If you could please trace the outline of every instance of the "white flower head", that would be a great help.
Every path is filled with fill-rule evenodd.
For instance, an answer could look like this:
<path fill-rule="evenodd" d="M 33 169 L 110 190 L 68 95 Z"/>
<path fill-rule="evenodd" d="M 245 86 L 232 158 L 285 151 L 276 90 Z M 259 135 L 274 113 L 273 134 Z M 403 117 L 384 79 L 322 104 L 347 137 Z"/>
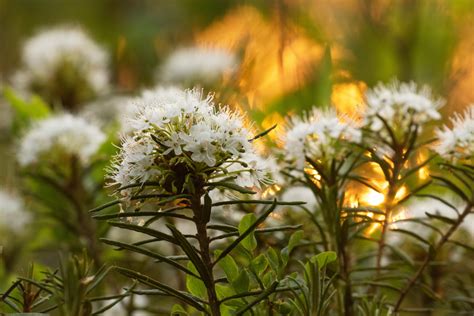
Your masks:
<path fill-rule="evenodd" d="M 2 230 L 6 230 L 18 233 L 26 229 L 31 220 L 31 216 L 25 209 L 24 202 L 15 195 L 4 190 L 0 190 L 0 226 Z"/>
<path fill-rule="evenodd" d="M 427 85 L 420 88 L 413 82 L 407 83 L 400 83 L 397 81 L 393 81 L 386 85 L 381 83 L 372 89 L 367 90 L 365 97 L 367 106 L 366 110 L 363 114 L 364 125 L 376 132 L 380 132 L 386 135 L 387 131 L 385 130 L 383 120 L 393 129 L 403 132 L 407 131 L 411 124 L 417 124 L 420 130 L 422 125 L 433 120 L 439 120 L 441 116 L 438 110 L 444 104 L 444 100 L 433 97 L 431 90 Z"/>
<path fill-rule="evenodd" d="M 223 49 L 207 47 L 188 47 L 179 49 L 169 56 L 160 70 L 157 75 L 158 79 L 169 82 L 181 83 L 198 82 L 211 83 L 221 78 L 227 73 L 232 73 L 237 67 L 237 58 L 231 53 Z"/>
<path fill-rule="evenodd" d="M 322 111 L 314 107 L 313 110 L 308 113 L 302 118 L 297 118 L 290 120 L 289 127 L 284 138 L 284 148 L 286 157 L 295 164 L 298 169 L 304 168 L 305 158 L 307 156 L 314 160 L 328 160 L 340 158 L 347 153 L 346 145 L 350 142 L 359 142 L 361 137 L 361 133 L 359 129 L 355 127 L 354 123 L 349 120 L 342 120 L 338 118 L 335 111 Z"/>
<path fill-rule="evenodd" d="M 464 160 L 473 160 L 474 156 L 474 105 L 472 105 L 461 115 L 456 113 L 451 120 L 453 126 L 451 129 L 445 126 L 441 129 L 437 129 L 436 133 L 439 141 L 434 149 L 444 158 L 451 161 Z"/>
<path fill-rule="evenodd" d="M 238 178 L 244 171 L 250 174 L 241 183 L 247 186 L 255 186 L 255 180 L 261 182 L 265 173 L 250 155 L 254 152 L 249 131 L 245 128 L 242 116 L 226 107 L 216 108 L 210 95 L 204 98 L 199 90 L 181 90 L 174 88 L 161 88 L 151 91 L 146 91 L 141 98 L 134 100 L 135 115 L 128 119 L 128 126 L 134 131 L 132 135 L 125 138 L 122 144 L 121 150 L 109 171 L 109 175 L 113 183 L 121 186 L 149 181 L 160 182 L 162 187 L 168 191 L 179 189 L 188 174 L 199 174 L 206 177 L 210 180 L 224 175 L 224 170 L 231 170 Z"/>
<path fill-rule="evenodd" d="M 109 87 L 109 79 L 108 66 L 109 58 L 107 53 L 99 46 L 83 31 L 79 27 L 65 26 L 42 31 L 25 42 L 22 53 L 22 69 L 15 75 L 13 80 L 15 85 L 26 90 L 30 89 L 32 85 L 44 84 L 53 80 L 63 66 L 71 67 L 70 72 L 80 75 L 81 80 L 85 81 L 90 89 L 91 89 L 97 94 L 102 94 L 108 91 Z"/>
<path fill-rule="evenodd" d="M 61 114 L 36 122 L 28 132 L 23 137 L 20 142 L 17 154 L 17 159 L 21 166 L 26 166 L 38 163 L 44 158 L 51 159 L 53 155 L 58 153 L 77 156 L 83 163 L 87 163 L 90 159 L 97 151 L 106 138 L 105 134 L 95 125 L 80 117 L 74 116 L 70 114 Z"/>

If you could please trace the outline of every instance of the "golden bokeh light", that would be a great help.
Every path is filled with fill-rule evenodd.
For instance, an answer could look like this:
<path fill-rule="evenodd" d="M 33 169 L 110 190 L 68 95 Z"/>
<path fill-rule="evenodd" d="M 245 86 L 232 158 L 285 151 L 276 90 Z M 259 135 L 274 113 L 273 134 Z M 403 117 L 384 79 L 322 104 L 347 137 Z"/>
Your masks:
<path fill-rule="evenodd" d="M 336 108 L 337 112 L 349 117 L 351 119 L 358 121 L 365 109 L 364 97 L 363 96 L 368 86 L 363 82 L 360 81 L 358 82 L 340 83 L 334 84 L 332 88 L 331 101 L 332 105 Z"/>
<path fill-rule="evenodd" d="M 197 43 L 201 45 L 209 45 L 227 49 L 241 55 L 241 70 L 238 76 L 238 87 L 247 97 L 251 107 L 259 107 L 280 96 L 304 85 L 308 76 L 321 59 L 324 53 L 325 47 L 316 43 L 305 35 L 305 33 L 296 26 L 287 21 L 282 21 L 278 15 L 271 17 L 264 17 L 256 8 L 249 6 L 242 6 L 233 10 L 220 20 L 212 24 L 196 36 Z M 340 55 L 340 49 L 332 46 L 332 58 L 337 59 Z"/>

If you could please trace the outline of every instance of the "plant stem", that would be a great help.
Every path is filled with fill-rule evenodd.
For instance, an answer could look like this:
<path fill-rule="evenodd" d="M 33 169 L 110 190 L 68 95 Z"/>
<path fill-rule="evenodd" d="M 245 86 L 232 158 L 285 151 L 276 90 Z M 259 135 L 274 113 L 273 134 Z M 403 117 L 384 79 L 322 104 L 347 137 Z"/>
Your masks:
<path fill-rule="evenodd" d="M 423 272 L 430 262 L 436 255 L 442 246 L 448 241 L 451 236 L 457 229 L 462 223 L 465 218 L 471 211 L 473 207 L 473 201 L 466 206 L 464 210 L 455 222 L 446 233 L 438 242 L 434 248 L 430 251 L 421 265 L 414 275 L 409 281 L 402 291 L 395 305 L 393 312 L 396 313 L 400 308 L 405 298 L 409 291 L 416 283 L 421 276 Z"/>
<path fill-rule="evenodd" d="M 403 154 L 403 148 L 394 148 L 396 149 L 392 160 L 393 164 L 393 168 L 391 171 L 391 175 L 389 179 L 385 179 L 388 181 L 388 190 L 385 203 L 385 212 L 384 219 L 382 225 L 381 235 L 378 243 L 378 247 L 376 261 L 376 273 L 375 277 L 378 278 L 381 273 L 382 260 L 384 252 L 386 236 L 389 223 L 392 211 L 395 209 L 397 203 L 396 199 L 396 195 L 400 187 L 399 180 L 399 176 L 404 164 L 406 160 L 406 155 Z"/>
<path fill-rule="evenodd" d="M 344 245 L 342 245 L 342 249 L 340 249 L 341 258 L 340 263 L 341 274 L 344 281 L 345 281 L 344 296 L 344 316 L 353 316 L 353 308 L 352 287 L 351 280 L 349 271 L 350 269 L 350 254 L 346 250 Z"/>
<path fill-rule="evenodd" d="M 101 266 L 101 250 L 97 238 L 96 225 L 88 213 L 87 208 L 84 204 L 84 200 L 86 199 L 86 191 L 83 185 L 80 173 L 81 173 L 78 158 L 76 157 L 71 157 L 71 172 L 69 182 L 64 191 L 68 191 L 72 199 L 73 204 L 77 217 L 79 234 L 86 240 L 88 253 L 93 259 L 96 266 Z"/>
<path fill-rule="evenodd" d="M 209 221 L 209 216 L 204 211 L 201 202 L 201 195 L 195 195 L 191 202 L 191 207 L 194 213 L 195 223 L 197 231 L 197 238 L 199 243 L 200 255 L 206 269 L 205 275 L 200 275 L 207 289 L 208 298 L 212 316 L 221 316 L 219 304 L 215 287 L 215 281 L 213 275 L 213 265 L 210 254 L 210 239 L 207 233 L 207 225 Z"/>

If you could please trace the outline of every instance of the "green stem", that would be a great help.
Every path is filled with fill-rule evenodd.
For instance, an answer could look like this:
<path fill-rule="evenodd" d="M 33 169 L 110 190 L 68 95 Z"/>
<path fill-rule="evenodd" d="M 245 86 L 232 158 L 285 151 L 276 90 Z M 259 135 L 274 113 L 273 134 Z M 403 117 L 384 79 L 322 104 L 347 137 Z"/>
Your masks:
<path fill-rule="evenodd" d="M 210 239 L 207 233 L 207 225 L 209 221 L 209 216 L 204 211 L 201 202 L 201 195 L 196 195 L 192 198 L 191 207 L 194 213 L 195 223 L 197 231 L 197 238 L 199 243 L 200 255 L 206 269 L 205 275 L 200 275 L 207 289 L 208 299 L 212 316 L 220 316 L 220 303 L 218 299 L 215 287 L 215 281 L 213 275 L 213 265 L 210 254 Z"/>
<path fill-rule="evenodd" d="M 69 183 L 65 189 L 73 199 L 73 204 L 77 217 L 79 234 L 86 240 L 88 253 L 93 259 L 96 266 L 101 266 L 101 250 L 97 238 L 96 224 L 88 212 L 88 208 L 84 206 L 84 201 L 87 197 L 86 191 L 82 183 L 81 174 L 78 158 L 73 156 L 71 159 L 71 171 Z"/>

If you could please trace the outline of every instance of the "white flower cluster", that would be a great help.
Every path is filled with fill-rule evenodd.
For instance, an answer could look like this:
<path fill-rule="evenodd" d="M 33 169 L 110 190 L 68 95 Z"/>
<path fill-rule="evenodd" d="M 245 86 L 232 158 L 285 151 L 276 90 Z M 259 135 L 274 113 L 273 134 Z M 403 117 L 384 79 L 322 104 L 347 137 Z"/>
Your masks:
<path fill-rule="evenodd" d="M 185 175 L 189 173 L 204 173 L 209 172 L 209 179 L 225 170 L 231 175 L 239 176 L 241 184 L 249 187 L 258 186 L 266 174 L 251 142 L 249 142 L 250 134 L 245 127 L 241 116 L 225 107 L 216 109 L 211 96 L 204 98 L 198 90 L 182 90 L 175 88 L 157 88 L 159 89 L 144 92 L 142 97 L 135 100 L 136 115 L 128 120 L 128 124 L 133 128 L 134 134 L 124 137 L 121 149 L 110 171 L 110 176 L 114 183 L 121 186 L 148 181 L 166 181 L 167 177 L 171 172 L 173 178 Z"/>
<path fill-rule="evenodd" d="M 211 83 L 221 78 L 224 74 L 233 72 L 236 68 L 238 63 L 236 57 L 226 50 L 216 48 L 194 47 L 180 49 L 176 51 L 167 59 L 157 75 L 158 79 L 165 81 L 179 83 L 200 81 L 206 83 Z"/>
<path fill-rule="evenodd" d="M 84 119 L 70 114 L 63 114 L 51 117 L 38 122 L 24 135 L 20 142 L 17 154 L 17 159 L 20 165 L 25 166 L 37 163 L 46 155 L 49 160 L 55 152 L 77 156 L 83 163 L 87 163 L 90 159 L 97 151 L 106 138 L 105 134 L 96 126 L 88 122 Z"/>
<path fill-rule="evenodd" d="M 4 190 L 0 190 L 0 223 L 1 229 L 8 230 L 14 232 L 19 232 L 23 231 L 30 222 L 31 218 L 30 214 L 26 211 L 23 203 L 18 197 Z"/>
<path fill-rule="evenodd" d="M 298 118 L 290 120 L 290 126 L 284 138 L 284 145 L 285 153 L 290 160 L 295 163 L 297 169 L 303 169 L 305 162 L 305 157 L 308 156 L 314 160 L 322 160 L 329 161 L 334 158 L 339 158 L 346 154 L 345 145 L 347 141 L 354 142 L 359 142 L 361 138 L 361 131 L 349 120 L 343 121 L 339 119 L 334 111 L 322 111 L 315 108 L 302 118 Z"/>
<path fill-rule="evenodd" d="M 379 84 L 372 89 L 367 91 L 365 95 L 367 108 L 363 116 L 365 125 L 375 132 L 380 132 L 386 136 L 387 132 L 384 128 L 384 123 L 379 117 L 386 121 L 390 127 L 399 131 L 407 131 L 410 123 L 418 124 L 420 128 L 424 124 L 430 121 L 440 119 L 441 115 L 437 110 L 444 104 L 444 100 L 434 98 L 429 87 L 425 86 L 419 89 L 415 83 L 401 83 L 394 81 L 387 85 Z"/>
<path fill-rule="evenodd" d="M 82 77 L 89 85 L 92 90 L 99 94 L 107 91 L 109 87 L 108 58 L 107 53 L 84 33 L 80 28 L 74 27 L 61 27 L 53 29 L 46 30 L 33 37 L 26 41 L 23 48 L 22 57 L 23 68 L 14 76 L 14 82 L 19 88 L 28 89 L 33 83 L 40 82 L 49 82 L 61 68 L 66 64 L 82 75 Z"/>
<path fill-rule="evenodd" d="M 444 158 L 451 161 L 464 160 L 474 160 L 474 105 L 471 105 L 464 113 L 463 115 L 456 114 L 451 120 L 453 126 L 451 129 L 445 126 L 444 128 L 436 131 L 439 142 L 435 147 L 435 150 Z"/>

